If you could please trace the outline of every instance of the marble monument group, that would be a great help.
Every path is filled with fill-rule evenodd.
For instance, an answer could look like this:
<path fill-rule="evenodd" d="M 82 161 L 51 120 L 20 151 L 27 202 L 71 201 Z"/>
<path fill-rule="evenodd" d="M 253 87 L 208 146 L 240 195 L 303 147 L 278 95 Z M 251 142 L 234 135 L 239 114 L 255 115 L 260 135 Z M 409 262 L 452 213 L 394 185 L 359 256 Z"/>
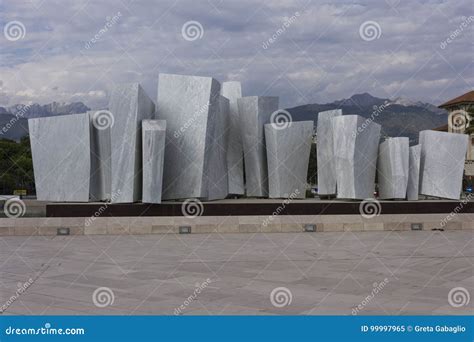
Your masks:
<path fill-rule="evenodd" d="M 111 91 L 108 109 L 78 114 L 28 119 L 37 196 L 38 200 L 64 202 L 110 201 L 114 203 L 130 203 L 134 202 L 159 203 L 163 200 L 179 200 L 191 198 L 206 200 L 223 199 L 231 195 L 265 198 L 305 198 L 307 174 L 314 129 L 312 121 L 292 121 L 288 112 L 279 109 L 279 97 L 259 96 L 243 97 L 240 82 L 219 82 L 211 77 L 159 74 L 157 102 L 149 97 L 138 83 L 118 85 Z M 381 126 L 359 115 L 344 115 L 340 109 L 318 113 L 316 135 L 318 190 L 319 196 L 335 196 L 342 199 L 372 199 L 377 181 L 380 199 L 400 199 L 417 200 L 419 194 L 450 199 L 459 199 L 468 139 L 467 135 L 432 131 L 420 131 L 419 145 L 411 146 L 407 137 L 390 138 L 380 143 Z M 279 111 L 289 115 L 283 125 L 278 121 Z"/>

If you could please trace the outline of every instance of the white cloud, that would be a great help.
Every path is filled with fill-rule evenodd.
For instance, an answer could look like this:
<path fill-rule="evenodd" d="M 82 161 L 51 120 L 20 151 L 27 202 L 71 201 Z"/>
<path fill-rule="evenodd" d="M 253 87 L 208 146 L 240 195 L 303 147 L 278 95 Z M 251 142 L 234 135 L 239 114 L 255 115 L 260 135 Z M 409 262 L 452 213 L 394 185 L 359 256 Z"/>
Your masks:
<path fill-rule="evenodd" d="M 0 94 L 0 106 L 24 102 L 81 101 L 94 108 L 107 106 L 107 93 L 116 83 L 136 81 L 141 82 L 151 97 L 155 99 L 158 72 L 168 72 L 214 76 L 221 81 L 235 79 L 242 81 L 245 95 L 278 95 L 284 107 L 299 105 L 309 101 L 328 102 L 367 91 L 379 96 L 404 96 L 436 104 L 471 89 L 474 81 L 470 54 L 466 52 L 474 37 L 471 26 L 444 49 L 440 49 L 440 44 L 459 24 L 472 8 L 469 0 L 453 2 L 392 2 L 392 7 L 385 1 L 339 2 L 326 3 L 315 1 L 243 1 L 233 2 L 213 0 L 203 2 L 191 1 L 139 1 L 135 2 L 39 1 L 10 1 L 1 12 L 2 26 L 11 20 L 20 20 L 26 27 L 25 39 L 12 42 L 1 37 L 0 74 L 3 83 Z M 198 20 L 204 28 L 203 38 L 190 42 L 181 37 L 181 26 L 188 20 Z M 359 38 L 359 26 L 369 19 L 381 24 L 381 38 L 368 42 Z M 261 45 L 295 12 L 301 14 L 266 50 Z M 97 35 L 111 17 L 121 12 L 121 17 L 86 50 L 85 45 Z"/>

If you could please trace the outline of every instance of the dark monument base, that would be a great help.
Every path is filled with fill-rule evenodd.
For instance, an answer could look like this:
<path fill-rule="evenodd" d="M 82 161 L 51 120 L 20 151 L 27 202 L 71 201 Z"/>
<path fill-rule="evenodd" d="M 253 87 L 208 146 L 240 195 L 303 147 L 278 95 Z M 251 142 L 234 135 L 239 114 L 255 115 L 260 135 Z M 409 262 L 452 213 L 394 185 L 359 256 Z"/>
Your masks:
<path fill-rule="evenodd" d="M 276 212 L 280 215 L 360 215 L 360 201 L 342 201 L 334 200 L 330 201 L 312 200 L 294 200 L 286 204 L 282 201 L 274 200 L 237 199 L 235 200 L 227 200 L 207 202 L 202 202 L 202 216 L 240 216 L 271 215 Z M 101 217 L 112 216 L 116 217 L 125 216 L 129 217 L 138 216 L 185 216 L 182 209 L 182 202 L 164 202 L 160 204 L 133 203 L 127 204 L 93 203 L 54 203 L 46 205 L 46 217 L 90 217 L 99 212 Z M 381 207 L 380 214 L 425 214 L 474 213 L 474 202 L 434 200 L 422 200 L 418 201 L 379 201 Z"/>

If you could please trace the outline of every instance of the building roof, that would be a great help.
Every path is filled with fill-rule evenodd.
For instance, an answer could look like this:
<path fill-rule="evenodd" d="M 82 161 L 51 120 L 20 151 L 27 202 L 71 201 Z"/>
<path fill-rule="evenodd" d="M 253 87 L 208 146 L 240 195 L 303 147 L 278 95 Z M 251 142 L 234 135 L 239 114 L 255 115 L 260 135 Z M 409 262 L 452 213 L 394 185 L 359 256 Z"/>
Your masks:
<path fill-rule="evenodd" d="M 435 131 L 448 132 L 448 127 L 449 127 L 447 123 L 446 125 L 445 125 L 435 128 L 431 129 Z"/>
<path fill-rule="evenodd" d="M 464 103 L 474 103 L 474 90 L 472 91 L 470 91 L 462 95 L 448 101 L 438 106 L 440 108 L 444 108 L 449 107 L 453 105 Z"/>

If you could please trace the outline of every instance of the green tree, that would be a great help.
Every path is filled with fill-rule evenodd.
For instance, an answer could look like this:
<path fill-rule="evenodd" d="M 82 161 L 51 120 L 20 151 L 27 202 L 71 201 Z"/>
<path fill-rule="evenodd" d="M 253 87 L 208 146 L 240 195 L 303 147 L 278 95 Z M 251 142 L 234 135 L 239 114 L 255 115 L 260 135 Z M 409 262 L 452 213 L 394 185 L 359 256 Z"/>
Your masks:
<path fill-rule="evenodd" d="M 18 142 L 7 139 L 0 139 L 0 194 L 12 194 L 15 189 L 26 189 L 29 194 L 34 193 L 34 178 L 30 144 L 29 137 L 25 136 Z"/>

